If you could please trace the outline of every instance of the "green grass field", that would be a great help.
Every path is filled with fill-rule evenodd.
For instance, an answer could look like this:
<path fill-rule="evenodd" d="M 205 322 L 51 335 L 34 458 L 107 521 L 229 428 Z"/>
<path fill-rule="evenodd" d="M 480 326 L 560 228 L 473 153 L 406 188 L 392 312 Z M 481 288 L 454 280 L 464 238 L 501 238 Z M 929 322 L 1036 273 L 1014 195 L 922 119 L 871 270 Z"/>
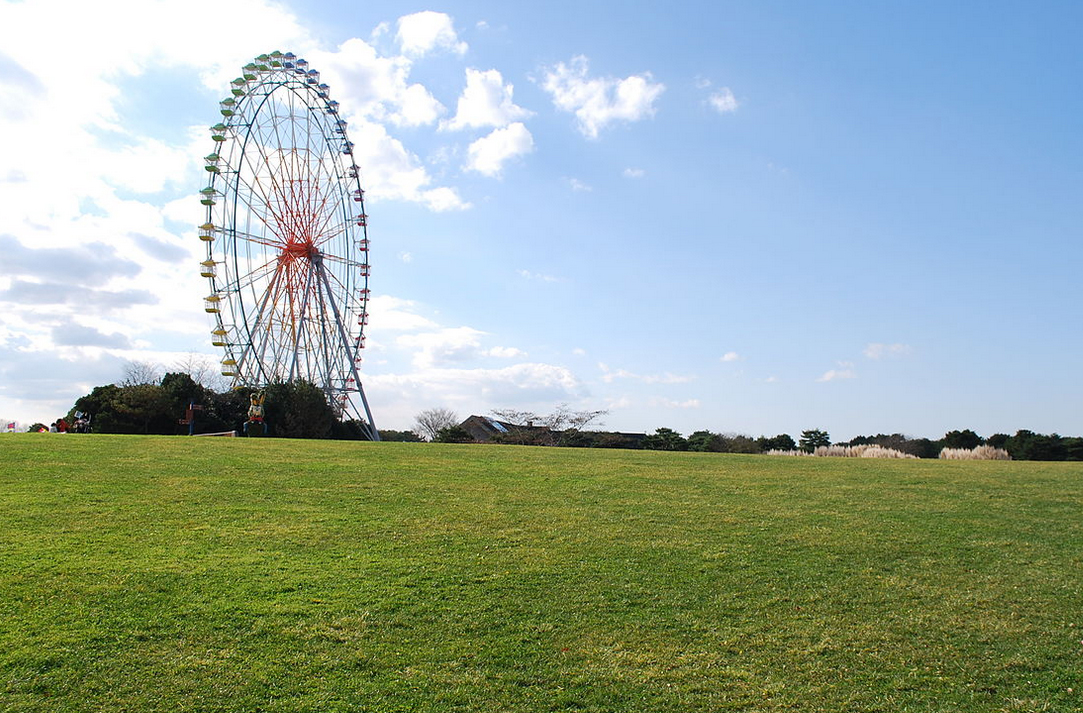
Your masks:
<path fill-rule="evenodd" d="M 1064 463 L 903 461 L 382 443 L 17 434 L 0 436 L 0 711 L 888 711 L 1078 711 L 1083 705 L 1083 465 Z"/>

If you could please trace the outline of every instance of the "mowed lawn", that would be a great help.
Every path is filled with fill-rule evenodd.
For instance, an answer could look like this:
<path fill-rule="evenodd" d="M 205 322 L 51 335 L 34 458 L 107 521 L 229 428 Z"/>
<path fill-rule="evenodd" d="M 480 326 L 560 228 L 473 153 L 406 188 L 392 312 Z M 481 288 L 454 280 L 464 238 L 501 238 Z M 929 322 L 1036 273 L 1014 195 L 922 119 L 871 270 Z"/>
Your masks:
<path fill-rule="evenodd" d="M 1083 700 L 1083 464 L 806 458 L 485 446 L 42 434 L 0 435 L 0 711 L 886 711 L 1078 711 Z"/>

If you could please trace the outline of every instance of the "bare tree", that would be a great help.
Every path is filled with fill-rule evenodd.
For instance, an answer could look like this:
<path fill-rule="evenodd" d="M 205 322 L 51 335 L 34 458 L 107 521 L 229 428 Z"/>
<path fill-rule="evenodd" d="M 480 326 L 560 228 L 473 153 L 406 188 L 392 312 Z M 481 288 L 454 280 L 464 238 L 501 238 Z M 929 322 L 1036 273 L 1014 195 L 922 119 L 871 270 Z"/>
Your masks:
<path fill-rule="evenodd" d="M 228 387 L 228 382 L 220 373 L 218 364 L 208 356 L 189 351 L 183 358 L 177 360 L 174 365 L 175 370 L 186 373 L 198 384 L 206 388 L 219 393 L 226 391 Z"/>
<path fill-rule="evenodd" d="M 442 429 L 457 425 L 459 421 L 457 414 L 449 409 L 443 408 L 431 408 L 417 414 L 415 431 L 420 435 L 428 440 L 433 441 Z"/>
<path fill-rule="evenodd" d="M 542 417 L 541 422 L 553 431 L 568 432 L 566 431 L 578 432 L 597 419 L 608 414 L 608 410 L 594 410 L 574 411 L 569 408 L 568 404 L 563 403 L 558 405 L 552 414 Z"/>
<path fill-rule="evenodd" d="M 508 442 L 541 445 L 557 445 L 580 431 L 598 418 L 608 413 L 608 410 L 584 411 L 573 411 L 566 403 L 562 403 L 550 414 L 538 414 L 534 412 L 511 409 L 494 410 L 492 413 L 495 418 L 505 423 L 518 428 L 504 438 Z"/>
<path fill-rule="evenodd" d="M 140 385 L 157 384 L 161 381 L 162 375 L 162 370 L 161 366 L 150 362 L 132 361 L 127 361 L 124 366 L 123 373 L 123 377 L 121 381 L 121 386 L 133 386 Z"/>
<path fill-rule="evenodd" d="M 499 421 L 515 426 L 532 427 L 537 424 L 540 425 L 544 418 L 533 412 L 510 409 L 500 409 L 492 411 L 492 415 Z"/>

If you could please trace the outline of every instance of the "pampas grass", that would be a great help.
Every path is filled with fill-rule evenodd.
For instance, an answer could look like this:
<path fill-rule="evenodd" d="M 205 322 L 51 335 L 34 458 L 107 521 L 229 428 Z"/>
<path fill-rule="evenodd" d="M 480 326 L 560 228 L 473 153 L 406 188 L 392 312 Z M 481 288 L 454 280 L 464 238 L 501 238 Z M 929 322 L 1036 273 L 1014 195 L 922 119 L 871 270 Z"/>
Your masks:
<path fill-rule="evenodd" d="M 833 457 L 887 458 L 906 459 L 912 459 L 916 456 L 894 449 L 871 444 L 853 446 L 835 445 L 818 447 L 815 452 L 816 456 Z"/>
<path fill-rule="evenodd" d="M 951 448 L 943 448 L 939 455 L 939 459 L 970 460 L 1011 460 L 1011 456 L 1006 450 L 986 445 L 981 445 L 973 449 Z"/>
<path fill-rule="evenodd" d="M 769 450 L 766 455 L 808 456 L 827 457 L 893 458 L 898 459 L 916 459 L 916 456 L 895 449 L 882 447 L 877 445 L 860 445 L 854 446 L 833 445 L 817 447 L 813 453 L 797 450 Z"/>
<path fill-rule="evenodd" d="M 917 456 L 895 449 L 874 445 L 851 446 L 841 445 L 819 446 L 812 453 L 799 450 L 784 450 L 774 449 L 766 452 L 765 455 L 798 456 L 878 458 L 916 459 Z M 1011 460 L 1009 453 L 1005 450 L 985 445 L 971 449 L 943 448 L 938 458 L 961 460 Z"/>
<path fill-rule="evenodd" d="M 904 459 L 918 459 L 918 456 L 896 449 L 884 447 L 877 445 L 868 445 L 859 455 L 859 457 L 866 458 L 881 458 Z M 861 448 L 859 446 L 854 448 Z"/>

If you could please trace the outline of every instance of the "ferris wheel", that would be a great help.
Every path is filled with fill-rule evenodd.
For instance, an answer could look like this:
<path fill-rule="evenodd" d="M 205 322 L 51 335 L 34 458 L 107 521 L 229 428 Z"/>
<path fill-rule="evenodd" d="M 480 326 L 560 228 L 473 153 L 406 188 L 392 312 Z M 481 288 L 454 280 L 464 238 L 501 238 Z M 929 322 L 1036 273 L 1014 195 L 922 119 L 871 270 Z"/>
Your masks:
<path fill-rule="evenodd" d="M 369 242 L 363 192 L 345 122 L 319 73 L 293 53 L 275 52 L 255 58 L 231 84 L 231 95 L 219 104 L 223 120 L 211 129 L 214 149 L 205 159 L 209 183 L 200 193 L 207 215 L 198 232 L 207 249 L 200 271 L 210 284 L 204 310 L 213 316 L 212 344 L 223 349 L 222 372 L 237 388 L 303 379 L 320 387 L 340 418 L 357 418 L 370 439 L 379 440 L 359 375 L 369 299 Z"/>

